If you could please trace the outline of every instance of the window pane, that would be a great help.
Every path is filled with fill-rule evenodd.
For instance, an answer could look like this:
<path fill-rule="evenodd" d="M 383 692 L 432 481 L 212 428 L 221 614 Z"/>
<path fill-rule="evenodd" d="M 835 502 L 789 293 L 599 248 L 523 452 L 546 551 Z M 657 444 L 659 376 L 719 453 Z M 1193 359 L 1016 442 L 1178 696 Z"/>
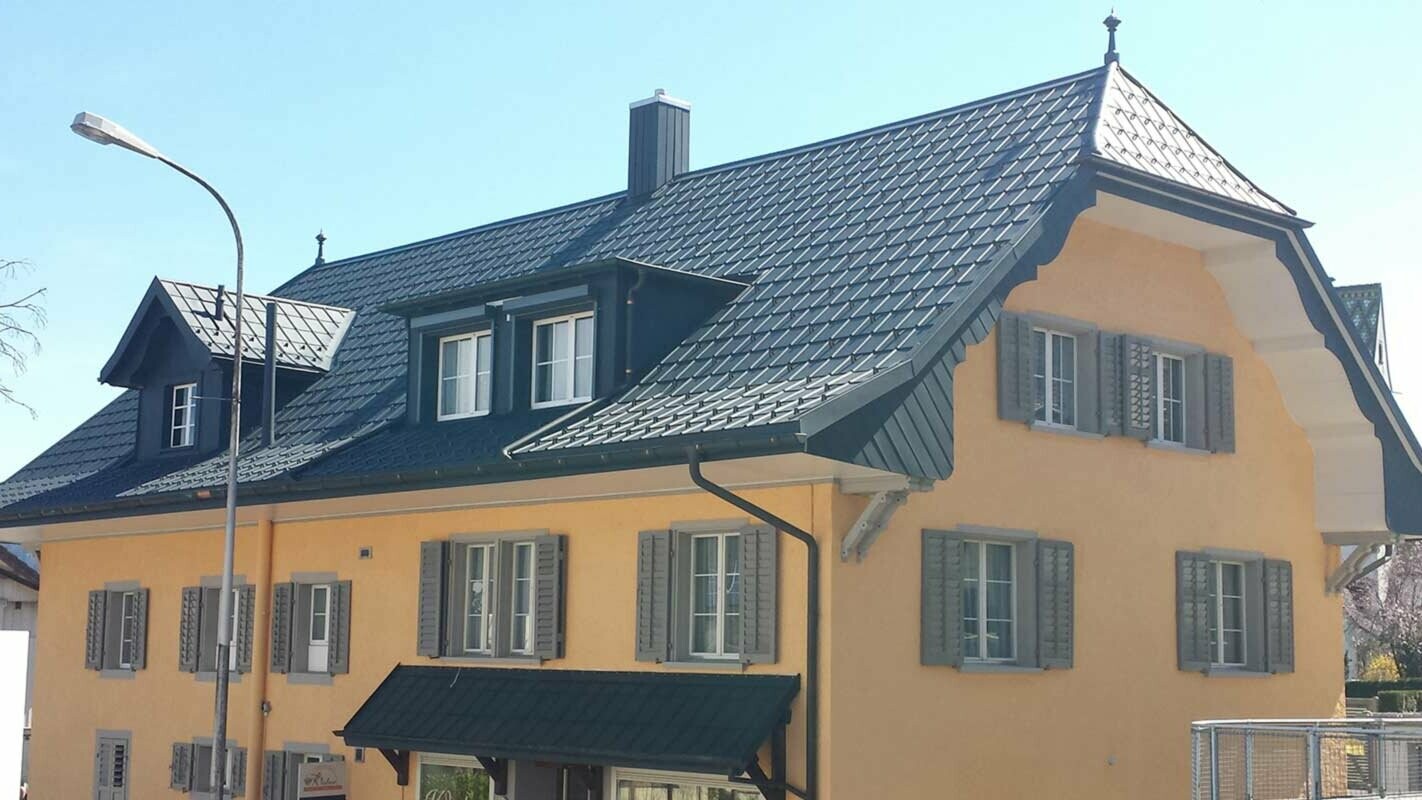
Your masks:
<path fill-rule="evenodd" d="M 1056 335 L 1054 339 L 1055 343 L 1053 371 L 1054 377 L 1053 397 L 1054 413 L 1054 421 L 1067 425 L 1075 425 L 1075 338 L 1070 336 Z"/>
<path fill-rule="evenodd" d="M 693 565 L 692 570 L 694 575 L 713 575 L 717 573 L 719 565 L 718 544 L 717 537 L 707 536 L 693 538 Z"/>
<path fill-rule="evenodd" d="M 989 544 L 987 548 L 987 579 L 995 581 L 1012 581 L 1012 549 L 1011 545 Z"/>
<path fill-rule="evenodd" d="M 714 615 L 698 615 L 693 617 L 692 628 L 692 641 L 691 648 L 694 653 L 714 653 L 716 649 L 716 633 L 715 628 L 716 620 Z"/>
<path fill-rule="evenodd" d="M 712 613 L 716 612 L 717 576 L 713 575 L 707 576 L 698 575 L 693 577 L 692 595 L 693 613 Z"/>
<path fill-rule="evenodd" d="M 419 770 L 418 798 L 438 798 L 450 800 L 488 800 L 492 797 L 487 774 L 482 770 L 472 767 L 438 764 L 422 763 Z"/>
<path fill-rule="evenodd" d="M 533 545 L 526 543 L 522 543 L 515 546 L 514 554 L 513 601 L 510 647 L 514 652 L 528 652 L 531 646 L 530 613 L 532 598 L 532 559 Z"/>
<path fill-rule="evenodd" d="M 1012 616 L 1012 587 L 1011 583 L 988 582 L 986 586 L 986 598 L 987 604 L 986 611 L 988 620 L 1010 620 Z"/>
<path fill-rule="evenodd" d="M 575 360 L 574 369 L 573 396 L 579 398 L 591 398 L 593 391 L 593 361 L 592 356 L 579 357 Z"/>
<path fill-rule="evenodd" d="M 310 637 L 312 642 L 324 642 L 327 637 L 327 603 L 329 588 L 323 585 L 312 587 L 311 619 L 310 624 Z"/>
<path fill-rule="evenodd" d="M 1245 663 L 1244 652 L 1244 636 L 1242 630 L 1232 632 L 1226 632 L 1224 640 L 1223 659 L 1224 663 L 1233 664 L 1241 664 Z"/>
<path fill-rule="evenodd" d="M 965 579 L 975 579 L 979 577 L 980 546 L 978 542 L 969 541 L 963 543 L 963 561 L 964 575 Z"/>
<path fill-rule="evenodd" d="M 1046 401 L 1047 393 L 1046 370 L 1047 347 L 1046 342 L 1047 332 L 1039 330 L 1033 330 L 1033 365 L 1035 408 L 1034 418 L 1040 421 L 1047 421 L 1047 405 Z"/>
<path fill-rule="evenodd" d="M 589 316 L 580 318 L 575 321 L 576 329 L 575 335 L 576 341 L 576 347 L 575 352 L 578 357 L 591 357 L 593 353 L 594 329 L 593 325 L 594 321 L 593 317 Z"/>
<path fill-rule="evenodd" d="M 723 652 L 730 654 L 739 652 L 741 582 L 740 577 L 740 535 L 729 535 L 725 537 L 724 558 L 725 570 L 724 587 Z"/>
<path fill-rule="evenodd" d="M 986 640 L 987 650 L 986 657 L 993 659 L 1009 659 L 1013 657 L 1013 644 L 1012 623 L 1005 621 L 993 621 L 989 620 L 986 624 Z"/>
<path fill-rule="evenodd" d="M 551 360 L 557 362 L 565 361 L 570 357 L 572 349 L 570 340 L 572 332 L 570 321 L 565 320 L 553 323 L 549 326 L 551 330 L 552 352 Z"/>
<path fill-rule="evenodd" d="M 477 338 L 477 347 L 475 371 L 474 412 L 487 412 L 491 407 L 492 358 L 491 350 L 492 342 L 492 336 L 484 335 Z"/>
<path fill-rule="evenodd" d="M 488 548 L 481 546 L 470 546 L 466 552 L 466 609 L 464 639 L 465 650 L 478 651 L 487 649 L 487 630 L 486 626 L 487 600 L 486 594 L 487 580 L 487 558 Z"/>
<path fill-rule="evenodd" d="M 569 375 L 562 363 L 556 363 L 549 368 L 550 386 L 548 400 L 564 400 L 571 397 L 571 388 L 569 384 Z"/>
<path fill-rule="evenodd" d="M 981 557 L 980 545 L 976 542 L 964 542 L 964 579 L 962 585 L 962 605 L 964 616 L 964 655 L 968 658 L 981 658 L 983 654 L 980 649 L 979 606 L 979 564 Z"/>
<path fill-rule="evenodd" d="M 443 342 L 441 346 L 440 361 L 440 370 L 442 379 L 457 376 L 461 371 L 460 367 L 462 363 L 460 355 L 461 346 L 465 340 L 451 339 Z"/>

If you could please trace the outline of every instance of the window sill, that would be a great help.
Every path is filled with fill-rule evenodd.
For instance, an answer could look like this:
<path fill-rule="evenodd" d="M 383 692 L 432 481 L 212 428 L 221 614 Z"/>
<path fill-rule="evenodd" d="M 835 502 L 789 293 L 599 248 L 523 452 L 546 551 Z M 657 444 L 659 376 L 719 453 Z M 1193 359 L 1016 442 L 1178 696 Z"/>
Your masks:
<path fill-rule="evenodd" d="M 1028 674 L 1045 672 L 1044 668 L 1038 667 L 1025 666 L 1009 663 L 964 661 L 958 668 L 960 672 L 991 674 L 995 673 L 1006 674 Z"/>
<path fill-rule="evenodd" d="M 592 401 L 593 397 L 582 397 L 563 400 L 547 401 L 532 401 L 530 404 L 530 410 L 538 410 L 574 406 L 588 403 Z"/>
<path fill-rule="evenodd" d="M 328 686 L 333 684 L 333 675 L 324 673 L 291 672 L 287 674 L 287 684 L 314 685 Z"/>
<path fill-rule="evenodd" d="M 1213 455 L 1211 451 L 1204 449 L 1192 447 L 1182 444 L 1154 439 L 1146 440 L 1145 444 L 1148 448 L 1191 455 L 1202 456 L 1206 456 Z"/>
<path fill-rule="evenodd" d="M 99 677 L 106 679 L 133 680 L 135 678 L 137 670 L 126 668 L 106 668 L 99 670 Z"/>
<path fill-rule="evenodd" d="M 748 664 L 738 659 L 691 659 L 689 660 L 678 660 L 661 662 L 663 667 L 674 670 L 718 670 L 744 672 Z"/>
<path fill-rule="evenodd" d="M 1240 667 L 1213 667 L 1205 669 L 1203 673 L 1206 677 L 1215 678 L 1266 678 L 1273 677 L 1274 673 Z"/>
<path fill-rule="evenodd" d="M 1031 430 L 1093 440 L 1100 440 L 1106 437 L 1102 434 L 1088 431 L 1075 427 L 1037 421 L 1033 421 L 1028 425 Z"/>
<path fill-rule="evenodd" d="M 449 663 L 463 665 L 484 665 L 488 664 L 499 665 L 540 666 L 545 660 L 536 656 L 482 656 L 469 654 L 471 655 L 464 655 L 442 656 L 437 660 L 442 663 Z"/>
<path fill-rule="evenodd" d="M 208 683 L 214 683 L 216 680 L 216 671 L 199 670 L 195 674 L 197 682 Z M 233 669 L 229 671 L 229 683 L 236 684 L 241 683 L 242 672 Z"/>

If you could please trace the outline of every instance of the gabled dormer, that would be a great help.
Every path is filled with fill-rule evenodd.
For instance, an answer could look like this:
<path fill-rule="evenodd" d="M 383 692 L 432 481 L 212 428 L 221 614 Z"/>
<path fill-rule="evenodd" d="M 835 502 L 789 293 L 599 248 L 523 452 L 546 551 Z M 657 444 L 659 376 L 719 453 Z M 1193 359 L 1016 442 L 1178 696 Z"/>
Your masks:
<path fill-rule="evenodd" d="M 618 258 L 614 258 L 393 303 L 381 310 L 407 318 L 408 370 L 407 420 L 412 423 L 437 423 L 478 416 L 577 406 L 614 393 L 651 368 L 747 285 L 735 280 L 704 276 Z"/>
<path fill-rule="evenodd" d="M 155 278 L 98 378 L 103 383 L 139 391 L 136 451 L 138 458 L 198 456 L 221 450 L 227 441 L 236 295 L 224 289 Z M 248 293 L 243 302 L 243 369 L 244 399 L 241 424 L 245 431 L 259 424 L 330 368 L 338 347 L 355 314 L 352 310 Z"/>

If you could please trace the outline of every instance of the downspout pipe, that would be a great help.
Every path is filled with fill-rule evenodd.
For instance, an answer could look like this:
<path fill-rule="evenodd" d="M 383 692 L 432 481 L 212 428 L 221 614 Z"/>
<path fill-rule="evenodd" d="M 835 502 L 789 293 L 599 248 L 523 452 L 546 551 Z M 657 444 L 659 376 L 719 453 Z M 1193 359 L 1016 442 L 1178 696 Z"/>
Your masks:
<path fill-rule="evenodd" d="M 818 724 L 820 588 L 820 551 L 818 541 L 808 532 L 706 478 L 701 471 L 701 454 L 698 448 L 692 447 L 687 450 L 690 478 L 696 486 L 751 515 L 806 545 L 807 581 L 805 712 L 806 716 L 806 774 L 804 792 L 801 796 L 806 800 L 816 800 L 818 778 Z"/>

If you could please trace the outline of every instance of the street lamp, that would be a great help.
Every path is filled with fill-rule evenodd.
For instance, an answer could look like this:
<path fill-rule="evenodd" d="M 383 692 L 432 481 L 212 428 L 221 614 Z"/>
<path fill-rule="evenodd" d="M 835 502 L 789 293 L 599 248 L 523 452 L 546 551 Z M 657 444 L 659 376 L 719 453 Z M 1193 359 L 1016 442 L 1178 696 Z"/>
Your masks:
<path fill-rule="evenodd" d="M 229 450 L 227 477 L 223 564 L 218 619 L 215 716 L 213 730 L 213 753 L 210 778 L 215 800 L 225 800 L 227 787 L 225 783 L 227 713 L 230 672 L 230 649 L 232 636 L 233 570 L 236 514 L 237 470 L 239 450 L 242 361 L 242 321 L 244 306 L 243 281 L 243 243 L 236 218 L 224 198 L 204 179 L 165 156 L 155 148 L 123 127 L 98 115 L 82 112 L 76 115 L 70 127 L 73 132 L 91 141 L 104 145 L 113 144 L 161 162 L 198 183 L 218 202 L 228 219 L 235 239 L 237 262 L 235 293 L 233 366 L 230 411 Z"/>

